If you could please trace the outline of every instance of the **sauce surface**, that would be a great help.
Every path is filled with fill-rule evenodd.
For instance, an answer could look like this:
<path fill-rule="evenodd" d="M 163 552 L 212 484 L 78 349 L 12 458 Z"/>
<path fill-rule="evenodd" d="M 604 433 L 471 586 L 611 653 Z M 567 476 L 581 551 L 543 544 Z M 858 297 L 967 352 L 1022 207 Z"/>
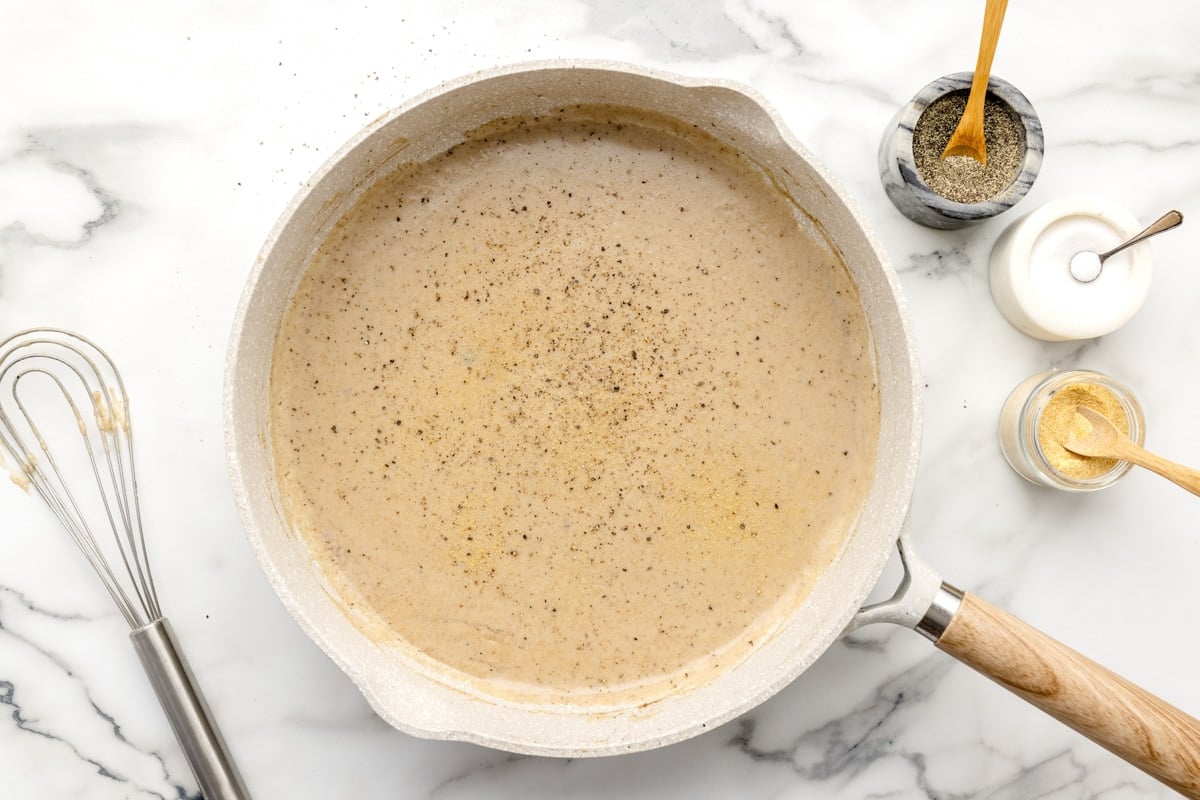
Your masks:
<path fill-rule="evenodd" d="M 369 189 L 333 229 L 309 265 L 277 335 L 271 380 L 271 444 L 285 512 L 354 622 L 369 635 L 485 693 L 526 700 L 601 703 L 647 702 L 675 688 L 698 684 L 748 655 L 803 598 L 843 545 L 870 486 L 880 407 L 865 317 L 846 267 L 808 231 L 795 207 L 761 171 L 705 134 L 666 119 L 610 107 L 577 107 L 549 117 L 497 121 L 430 162 L 405 166 Z"/>

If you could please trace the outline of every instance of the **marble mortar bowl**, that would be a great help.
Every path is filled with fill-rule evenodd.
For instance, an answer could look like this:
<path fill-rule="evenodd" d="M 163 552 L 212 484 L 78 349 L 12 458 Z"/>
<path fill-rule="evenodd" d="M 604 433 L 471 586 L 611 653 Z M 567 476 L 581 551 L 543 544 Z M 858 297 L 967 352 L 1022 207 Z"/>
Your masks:
<path fill-rule="evenodd" d="M 1013 181 L 996 196 L 980 203 L 959 203 L 938 194 L 925 183 L 917 169 L 912 146 L 914 128 L 925 110 L 937 100 L 949 94 L 969 91 L 973 73 L 962 72 L 941 77 L 925 86 L 893 118 L 887 127 L 878 152 L 878 164 L 881 180 L 889 198 L 899 211 L 913 221 L 932 228 L 955 229 L 996 216 L 1017 204 L 1030 190 L 1041 168 L 1044 150 L 1044 140 L 1041 122 L 1029 100 L 1013 85 L 995 76 L 989 78 L 988 95 L 1008 107 L 1020 121 L 1024 129 L 1026 149 L 1020 169 Z"/>

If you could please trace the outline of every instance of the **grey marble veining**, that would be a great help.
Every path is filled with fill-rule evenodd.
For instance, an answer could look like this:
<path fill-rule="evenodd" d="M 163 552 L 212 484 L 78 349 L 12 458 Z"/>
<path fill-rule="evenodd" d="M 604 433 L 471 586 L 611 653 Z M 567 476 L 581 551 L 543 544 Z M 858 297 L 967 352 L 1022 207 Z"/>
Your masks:
<path fill-rule="evenodd" d="M 8 587 L 0 586 L 0 665 L 33 668 L 34 679 L 27 682 L 0 678 L 0 704 L 9 714 L 15 730 L 34 739 L 27 752 L 39 753 L 57 762 L 56 772 L 62 777 L 75 773 L 74 781 L 91 774 L 103 780 L 86 796 L 181 798 L 194 797 L 177 778 L 172 778 L 162 754 L 138 746 L 126 736 L 117 717 L 90 692 L 88 682 L 55 642 L 64 636 L 76 637 L 78 626 L 98 622 L 119 629 L 120 622 L 115 612 L 101 616 L 51 610 Z"/>
<path fill-rule="evenodd" d="M 412 739 L 383 725 L 350 683 L 297 628 L 268 587 L 240 531 L 226 481 L 219 405 L 225 343 L 237 298 L 261 242 L 297 187 L 362 124 L 440 81 L 499 63 L 572 56 L 610 58 L 745 82 L 761 92 L 860 205 L 895 265 L 908 300 L 924 374 L 925 442 L 912 512 L 914 539 L 951 582 L 983 595 L 1195 715 L 1200 713 L 1200 637 L 1190 635 L 1200 559 L 1196 498 L 1140 471 L 1091 498 L 1068 497 L 1027 485 L 1005 465 L 995 439 L 997 414 L 1010 388 L 1049 366 L 1096 368 L 1133 385 L 1147 412 L 1148 442 L 1179 461 L 1200 463 L 1200 429 L 1196 425 L 1200 230 L 1191 223 L 1153 243 L 1157 275 L 1145 307 L 1126 327 L 1096 341 L 1055 344 L 1031 341 L 1006 324 L 987 294 L 987 257 L 1005 216 L 959 231 L 933 231 L 898 214 L 880 187 L 875 152 L 888 120 L 923 84 L 973 65 L 983 4 L 791 3 L 782 0 L 397 4 L 143 8 L 122 1 L 102 6 L 22 6 L 0 30 L 0 249 L 0 334 L 53 322 L 101 340 L 119 362 L 138 410 L 144 510 L 162 598 L 253 793 L 262 798 L 878 798 L 1118 800 L 1171 797 L 1169 791 L 935 650 L 913 633 L 872 626 L 841 640 L 794 683 L 750 713 L 705 735 L 658 751 L 589 761 L 518 757 L 469 745 Z M 5 484 L 0 495 L 0 799 L 194 798 L 192 779 L 104 592 L 38 504 Z M 1171 0 L 1142 15 L 1118 3 L 1010 4 L 994 68 L 1030 98 L 1045 125 L 1046 162 L 1021 211 L 1071 192 L 1111 196 L 1148 222 L 1167 208 L 1200 209 L 1200 73 L 1194 53 L 1200 6 Z"/>
<path fill-rule="evenodd" d="M 35 138 L 30 136 L 28 147 L 8 159 L 0 160 L 0 181 L 5 193 L 15 198 L 28 194 L 35 196 L 42 195 L 41 185 L 54 185 L 53 192 L 39 199 L 48 205 L 71 207 L 85 217 L 77 226 L 77 232 L 64 236 L 58 231 L 43 230 L 35 223 L 31 224 L 22 219 L 14 219 L 0 229 L 0 246 L 7 241 L 33 245 L 66 248 L 80 247 L 89 241 L 97 228 L 114 220 L 120 211 L 120 202 L 103 188 L 88 171 L 62 158 Z M 81 202 L 81 192 L 98 207 L 93 213 L 85 207 L 90 203 Z M 56 176 L 63 176 L 75 180 L 61 181 Z M 4 176 L 4 172 L 24 174 Z"/>

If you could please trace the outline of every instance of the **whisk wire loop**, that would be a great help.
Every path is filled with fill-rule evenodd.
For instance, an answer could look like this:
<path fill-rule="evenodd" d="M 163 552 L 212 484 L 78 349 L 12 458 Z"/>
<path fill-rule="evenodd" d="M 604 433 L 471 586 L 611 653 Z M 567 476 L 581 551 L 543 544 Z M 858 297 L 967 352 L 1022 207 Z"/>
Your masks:
<path fill-rule="evenodd" d="M 128 401 L 123 381 L 108 356 L 88 339 L 55 328 L 20 332 L 0 343 L 0 442 L 17 464 L 20 474 L 13 478 L 34 488 L 50 508 L 97 573 L 131 628 L 138 629 L 162 616 L 147 553 L 138 493 Z M 72 454 L 77 462 L 86 463 L 94 484 L 93 507 L 102 507 L 114 547 L 105 547 L 91 527 L 100 522 L 100 514 L 88 514 L 48 441 L 52 434 L 36 420 L 51 420 L 49 404 L 30 387 L 37 383 L 60 394 L 71 414 L 63 424 L 75 423 L 83 444 L 82 453 Z"/>
<path fill-rule="evenodd" d="M 86 430 L 83 419 L 75 402 L 57 376 L 43 370 L 29 369 L 16 376 L 13 385 L 17 407 L 42 448 L 42 457 L 46 466 L 25 471 L 30 483 L 47 504 L 94 568 L 125 618 L 132 628 L 138 625 L 137 612 L 84 522 L 84 514 L 51 449 L 47 447 L 38 426 L 15 390 L 21 378 L 34 374 L 45 374 L 63 393 L 66 401 L 78 421 L 81 432 Z M 84 435 L 84 443 L 97 485 L 101 485 L 101 478 L 90 441 Z M 107 497 L 102 491 L 101 496 L 110 525 L 115 532 L 116 525 Z M 25 464 L 35 465 L 41 462 L 27 457 Z M 20 454 L 15 452 L 14 456 L 20 460 Z"/>

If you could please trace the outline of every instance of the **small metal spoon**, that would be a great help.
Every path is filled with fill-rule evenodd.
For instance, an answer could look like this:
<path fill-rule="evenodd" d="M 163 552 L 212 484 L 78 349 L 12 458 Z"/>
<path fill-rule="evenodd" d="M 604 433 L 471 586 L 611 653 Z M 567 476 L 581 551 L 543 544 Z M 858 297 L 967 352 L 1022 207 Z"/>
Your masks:
<path fill-rule="evenodd" d="M 1104 261 L 1113 255 L 1145 239 L 1179 226 L 1183 221 L 1183 215 L 1175 209 L 1168 212 L 1145 229 L 1133 237 L 1114 248 L 1100 254 L 1090 251 L 1080 251 L 1070 258 L 1070 272 L 1073 278 L 1084 283 L 1092 282 L 1100 275 Z"/>

